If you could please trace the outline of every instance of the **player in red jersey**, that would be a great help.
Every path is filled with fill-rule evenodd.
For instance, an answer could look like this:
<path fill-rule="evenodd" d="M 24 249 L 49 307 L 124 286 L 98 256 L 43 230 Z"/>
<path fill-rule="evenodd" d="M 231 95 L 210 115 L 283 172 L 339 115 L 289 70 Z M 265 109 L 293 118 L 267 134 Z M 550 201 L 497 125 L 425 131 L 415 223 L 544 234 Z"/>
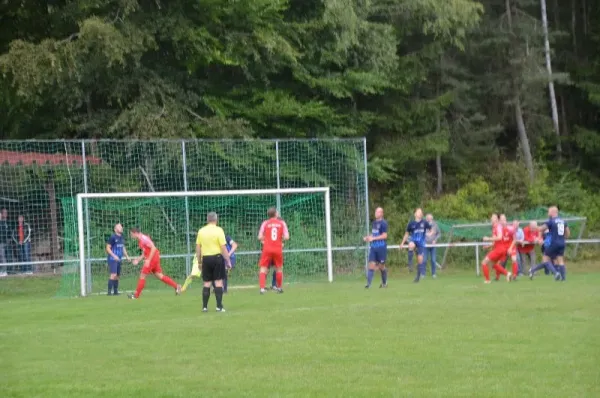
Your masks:
<path fill-rule="evenodd" d="M 138 240 L 139 247 L 142 251 L 142 255 L 132 261 L 135 266 L 144 258 L 144 264 L 142 268 L 135 293 L 127 295 L 131 299 L 138 299 L 145 285 L 147 275 L 152 274 L 159 280 L 175 289 L 178 296 L 181 292 L 181 287 L 169 277 L 163 274 L 160 264 L 160 252 L 148 235 L 143 234 L 136 228 L 132 228 L 130 232 L 131 238 Z"/>
<path fill-rule="evenodd" d="M 490 277 L 489 266 L 492 265 L 494 270 L 499 273 L 506 275 L 508 281 L 510 281 L 510 274 L 499 264 L 506 259 L 507 248 L 503 243 L 503 229 L 498 219 L 497 214 L 492 214 L 491 218 L 492 228 L 492 236 L 482 238 L 486 242 L 493 242 L 492 250 L 488 253 L 482 263 L 482 270 L 484 274 L 486 284 L 490 284 Z"/>
<path fill-rule="evenodd" d="M 513 220 L 512 225 L 510 225 L 505 228 L 506 232 L 505 234 L 506 238 L 506 242 L 510 242 L 507 252 L 507 255 L 510 257 L 512 265 L 512 280 L 516 280 L 519 271 L 517 247 L 517 241 L 516 237 L 519 227 L 519 223 L 517 220 Z"/>
<path fill-rule="evenodd" d="M 270 264 L 274 264 L 276 271 L 276 291 L 282 294 L 283 270 L 283 241 L 289 239 L 289 232 L 285 221 L 279 218 L 278 213 L 276 208 L 270 208 L 267 213 L 269 219 L 265 220 L 262 224 L 259 231 L 258 238 L 263 245 L 261 256 L 259 262 L 260 271 L 259 276 L 260 293 L 265 294 L 266 280 Z"/>

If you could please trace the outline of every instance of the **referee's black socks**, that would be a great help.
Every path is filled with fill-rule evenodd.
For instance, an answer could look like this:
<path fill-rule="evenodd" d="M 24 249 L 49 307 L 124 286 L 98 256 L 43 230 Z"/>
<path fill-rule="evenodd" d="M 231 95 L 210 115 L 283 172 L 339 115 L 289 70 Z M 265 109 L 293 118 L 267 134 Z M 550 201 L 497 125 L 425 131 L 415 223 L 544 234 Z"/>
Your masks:
<path fill-rule="evenodd" d="M 209 287 L 203 287 L 202 296 L 203 304 L 203 308 L 207 308 L 210 296 L 210 292 L 211 288 Z"/>
<path fill-rule="evenodd" d="M 223 308 L 222 304 L 223 292 L 223 287 L 215 287 L 214 292 L 215 290 L 215 295 L 217 304 L 217 308 L 221 309 L 222 308 Z"/>

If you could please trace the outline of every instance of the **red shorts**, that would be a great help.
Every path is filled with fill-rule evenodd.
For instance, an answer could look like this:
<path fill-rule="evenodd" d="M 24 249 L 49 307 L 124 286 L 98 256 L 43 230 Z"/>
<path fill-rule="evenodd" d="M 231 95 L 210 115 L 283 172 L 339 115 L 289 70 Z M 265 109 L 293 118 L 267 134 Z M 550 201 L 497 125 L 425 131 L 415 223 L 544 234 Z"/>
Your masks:
<path fill-rule="evenodd" d="M 493 249 L 488 253 L 487 258 L 493 262 L 495 263 L 502 262 L 506 261 L 507 254 L 507 250 L 502 247 L 498 247 Z"/>
<path fill-rule="evenodd" d="M 269 267 L 273 265 L 278 268 L 283 266 L 283 252 L 262 252 L 259 262 L 259 267 Z"/>
<path fill-rule="evenodd" d="M 162 269 L 160 263 L 160 255 L 156 254 L 150 261 L 148 266 L 144 266 L 141 271 L 145 275 L 157 273 L 162 273 Z"/>

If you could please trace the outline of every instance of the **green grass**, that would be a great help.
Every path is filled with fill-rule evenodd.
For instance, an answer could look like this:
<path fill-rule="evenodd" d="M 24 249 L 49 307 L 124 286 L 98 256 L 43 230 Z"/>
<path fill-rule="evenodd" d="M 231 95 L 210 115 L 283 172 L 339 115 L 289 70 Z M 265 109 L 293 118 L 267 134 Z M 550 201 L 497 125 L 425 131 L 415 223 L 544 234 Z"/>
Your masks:
<path fill-rule="evenodd" d="M 570 274 L 566 283 L 554 283 L 550 277 L 540 276 L 535 281 L 501 282 L 485 286 L 479 278 L 459 273 L 414 285 L 406 274 L 392 275 L 389 289 L 363 289 L 363 280 L 290 285 L 284 294 L 259 296 L 255 289 L 236 289 L 224 298 L 228 313 L 200 313 L 200 286 L 196 282 L 182 298 L 157 287 L 159 282 L 149 282 L 141 300 L 129 301 L 124 297 L 97 296 L 84 299 L 46 299 L 57 287 L 56 277 L 0 280 L 0 388 L 3 397 L 153 397 L 240 396 L 352 397 L 399 396 L 422 397 L 600 397 L 600 274 Z"/>

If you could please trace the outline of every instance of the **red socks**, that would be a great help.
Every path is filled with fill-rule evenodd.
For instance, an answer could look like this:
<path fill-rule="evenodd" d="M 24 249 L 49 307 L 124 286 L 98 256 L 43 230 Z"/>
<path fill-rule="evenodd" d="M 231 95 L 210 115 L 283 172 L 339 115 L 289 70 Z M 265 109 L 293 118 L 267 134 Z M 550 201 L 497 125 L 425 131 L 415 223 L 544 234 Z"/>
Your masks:
<path fill-rule="evenodd" d="M 512 266 L 512 276 L 516 278 L 518 274 L 518 263 L 515 261 L 513 261 Z"/>
<path fill-rule="evenodd" d="M 277 271 L 276 274 L 276 284 L 278 288 L 282 288 L 283 276 L 283 272 L 281 271 Z"/>
<path fill-rule="evenodd" d="M 139 295 L 140 297 L 142 291 L 144 288 L 146 280 L 144 279 L 139 279 L 138 282 L 136 291 L 134 295 L 135 298 L 139 298 Z"/>
<path fill-rule="evenodd" d="M 490 272 L 489 268 L 487 264 L 483 263 L 482 266 L 482 270 L 486 281 L 489 281 L 490 279 Z"/>
<path fill-rule="evenodd" d="M 499 264 L 495 264 L 493 267 L 497 274 L 507 275 L 508 273 L 505 268 L 504 268 Z"/>
<path fill-rule="evenodd" d="M 266 274 L 262 272 L 260 272 L 259 275 L 259 284 L 261 289 L 265 289 L 266 285 Z"/>
<path fill-rule="evenodd" d="M 165 275 L 163 275 L 163 277 L 161 279 L 162 282 L 174 288 L 175 290 L 177 287 L 177 283 L 175 282 L 169 277 Z"/>

